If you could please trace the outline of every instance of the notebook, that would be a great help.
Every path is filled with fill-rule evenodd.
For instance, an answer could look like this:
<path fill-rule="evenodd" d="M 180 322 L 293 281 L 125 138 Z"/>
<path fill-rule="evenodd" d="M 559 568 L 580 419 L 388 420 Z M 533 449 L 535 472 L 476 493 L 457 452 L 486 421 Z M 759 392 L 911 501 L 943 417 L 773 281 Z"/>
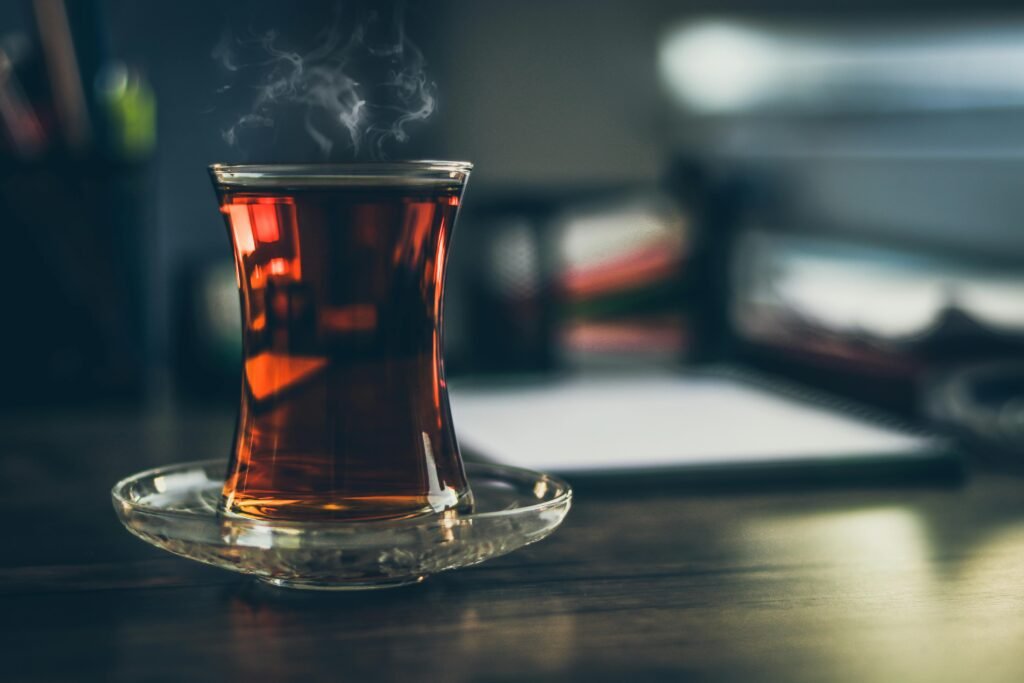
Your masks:
<path fill-rule="evenodd" d="M 729 373 L 698 373 L 643 377 L 571 378 L 541 383 L 499 386 L 454 383 L 450 389 L 453 417 L 461 447 L 504 464 L 569 475 L 613 475 L 632 472 L 718 473 L 726 477 L 731 473 L 771 470 L 795 474 L 835 467 L 839 471 L 860 465 L 927 471 L 956 465 L 956 454 L 945 440 L 906 428 L 890 420 L 827 399 L 767 381 Z"/>

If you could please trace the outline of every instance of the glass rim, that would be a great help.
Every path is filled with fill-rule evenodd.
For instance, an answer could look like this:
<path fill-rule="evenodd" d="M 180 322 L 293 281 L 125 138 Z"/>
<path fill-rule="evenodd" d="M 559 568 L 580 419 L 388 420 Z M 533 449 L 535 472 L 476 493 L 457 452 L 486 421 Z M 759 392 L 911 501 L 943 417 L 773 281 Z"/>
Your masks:
<path fill-rule="evenodd" d="M 280 163 L 232 164 L 216 163 L 209 165 L 208 169 L 215 183 L 223 187 L 277 187 L 295 184 L 302 185 L 401 184 L 463 184 L 473 168 L 473 163 L 462 161 L 424 160 L 336 163 Z"/>

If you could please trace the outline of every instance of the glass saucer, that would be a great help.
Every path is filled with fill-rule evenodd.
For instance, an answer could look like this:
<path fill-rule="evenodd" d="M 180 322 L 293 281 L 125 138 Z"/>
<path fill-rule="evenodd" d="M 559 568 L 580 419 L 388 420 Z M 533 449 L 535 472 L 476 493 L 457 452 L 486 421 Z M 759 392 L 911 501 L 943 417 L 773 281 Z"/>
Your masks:
<path fill-rule="evenodd" d="M 545 538 L 560 525 L 570 508 L 572 494 L 569 485 L 556 477 L 516 468 L 466 462 L 466 470 L 475 498 L 474 514 L 432 515 L 398 520 L 351 522 L 279 522 L 224 516 L 217 510 L 226 463 L 216 460 L 173 465 L 141 472 L 116 483 L 111 492 L 117 515 L 129 531 L 150 544 L 190 559 L 249 575 L 279 586 L 313 589 L 368 589 L 418 583 L 430 574 L 476 564 Z"/>

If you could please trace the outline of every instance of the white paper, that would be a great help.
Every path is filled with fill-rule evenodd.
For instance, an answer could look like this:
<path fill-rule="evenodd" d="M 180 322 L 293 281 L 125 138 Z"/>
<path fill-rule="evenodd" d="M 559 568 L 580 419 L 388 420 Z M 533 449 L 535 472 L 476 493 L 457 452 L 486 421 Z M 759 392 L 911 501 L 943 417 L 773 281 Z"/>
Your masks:
<path fill-rule="evenodd" d="M 920 452 L 930 443 L 926 437 L 906 433 L 832 410 L 778 395 L 731 378 L 710 376 L 669 376 L 645 378 L 571 379 L 552 384 L 513 388 L 450 387 L 454 424 L 461 444 L 504 464 L 564 473 L 752 464 L 879 456 Z"/>

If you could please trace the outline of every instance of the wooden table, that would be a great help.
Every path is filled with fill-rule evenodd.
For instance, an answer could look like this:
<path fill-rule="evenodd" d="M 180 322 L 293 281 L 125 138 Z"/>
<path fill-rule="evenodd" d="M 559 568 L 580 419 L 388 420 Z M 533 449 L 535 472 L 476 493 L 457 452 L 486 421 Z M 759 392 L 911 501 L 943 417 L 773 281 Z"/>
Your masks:
<path fill-rule="evenodd" d="M 4 518 L 0 556 L 0 681 L 266 680 L 625 681 L 655 680 L 1024 681 L 1024 480 L 1010 475 L 975 473 L 965 486 L 703 494 L 666 489 L 644 498 L 582 490 L 565 526 L 547 541 L 479 567 L 433 577 L 421 586 L 357 595 L 281 591 L 151 549 L 120 528 L 108 499 L 109 486 L 120 476 L 157 464 L 222 455 L 231 434 L 230 416 L 138 418 L 57 416 L 0 419 L 0 508 Z"/>

